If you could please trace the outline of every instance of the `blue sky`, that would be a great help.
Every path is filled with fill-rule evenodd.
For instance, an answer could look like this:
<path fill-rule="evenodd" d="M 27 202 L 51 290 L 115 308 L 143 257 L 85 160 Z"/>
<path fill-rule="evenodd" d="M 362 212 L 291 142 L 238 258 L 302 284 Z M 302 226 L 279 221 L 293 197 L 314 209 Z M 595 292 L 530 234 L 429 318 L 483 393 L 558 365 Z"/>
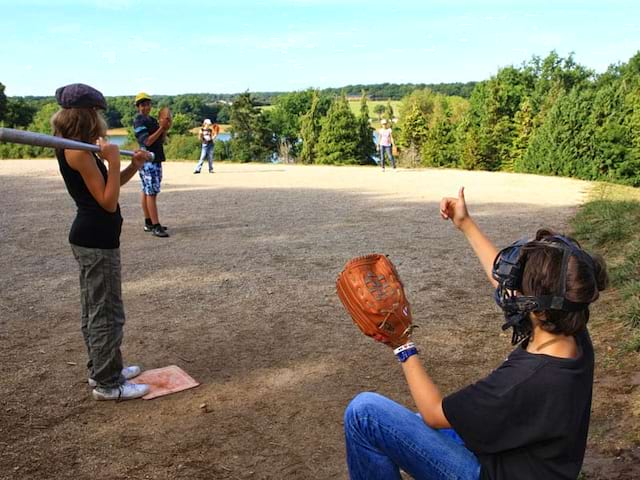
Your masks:
<path fill-rule="evenodd" d="M 482 80 L 494 75 L 501 66 L 518 65 L 536 55 L 545 57 L 552 49 L 565 56 L 574 51 L 576 62 L 602 73 L 612 63 L 625 62 L 640 49 L 640 1 L 614 0 L 586 1 L 467 1 L 253 0 L 218 1 L 116 0 L 0 0 L 0 82 L 5 85 L 7 95 L 52 95 L 58 86 L 75 82 L 89 83 L 109 95 L 132 95 L 141 90 L 154 94 L 210 93 L 232 93 L 246 91 L 283 91 L 341 86 L 358 83 L 431 83 Z"/>

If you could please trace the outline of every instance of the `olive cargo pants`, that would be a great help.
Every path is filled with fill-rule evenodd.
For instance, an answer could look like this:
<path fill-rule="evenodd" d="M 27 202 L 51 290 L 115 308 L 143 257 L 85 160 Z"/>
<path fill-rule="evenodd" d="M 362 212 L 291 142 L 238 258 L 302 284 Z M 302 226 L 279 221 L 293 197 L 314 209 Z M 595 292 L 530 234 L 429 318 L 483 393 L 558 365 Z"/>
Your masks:
<path fill-rule="evenodd" d="M 115 388 L 125 381 L 121 376 L 123 364 L 120 348 L 122 342 L 125 317 L 121 289 L 121 265 L 119 249 L 102 249 L 81 247 L 72 244 L 71 248 L 80 268 L 81 306 L 81 328 L 89 358 L 87 365 L 90 378 L 94 379 L 101 388 Z"/>

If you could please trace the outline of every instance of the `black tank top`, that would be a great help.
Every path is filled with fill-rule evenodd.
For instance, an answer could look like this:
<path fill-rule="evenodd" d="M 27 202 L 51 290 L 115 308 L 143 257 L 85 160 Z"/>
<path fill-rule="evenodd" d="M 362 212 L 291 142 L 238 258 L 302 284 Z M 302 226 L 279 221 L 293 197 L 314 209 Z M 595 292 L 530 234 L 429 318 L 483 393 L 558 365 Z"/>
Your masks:
<path fill-rule="evenodd" d="M 75 245 L 88 248 L 114 249 L 119 248 L 122 220 L 119 203 L 114 213 L 109 212 L 101 207 L 89 191 L 80 173 L 69 166 L 63 150 L 56 149 L 56 154 L 60 171 L 62 175 L 67 189 L 77 206 L 77 213 L 69 234 L 69 242 Z M 92 154 L 101 173 L 107 182 L 107 170 L 104 164 L 96 155 Z"/>

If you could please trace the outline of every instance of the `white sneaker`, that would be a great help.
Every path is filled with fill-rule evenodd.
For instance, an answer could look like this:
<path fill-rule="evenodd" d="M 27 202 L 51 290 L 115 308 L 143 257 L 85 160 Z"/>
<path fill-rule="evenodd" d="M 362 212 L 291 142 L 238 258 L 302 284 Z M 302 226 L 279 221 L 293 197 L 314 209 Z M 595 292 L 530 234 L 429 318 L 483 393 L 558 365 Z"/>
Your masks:
<path fill-rule="evenodd" d="M 137 377 L 141 372 L 140 366 L 129 366 L 121 369 L 121 375 L 127 380 Z M 97 382 L 93 379 L 89 377 L 88 382 L 90 387 L 94 388 L 97 386 Z"/>
<path fill-rule="evenodd" d="M 98 401 L 111 400 L 121 401 L 139 398 L 149 393 L 150 388 L 149 385 L 143 384 L 136 384 L 125 382 L 125 383 L 115 388 L 108 388 L 96 387 L 92 392 L 93 398 Z"/>

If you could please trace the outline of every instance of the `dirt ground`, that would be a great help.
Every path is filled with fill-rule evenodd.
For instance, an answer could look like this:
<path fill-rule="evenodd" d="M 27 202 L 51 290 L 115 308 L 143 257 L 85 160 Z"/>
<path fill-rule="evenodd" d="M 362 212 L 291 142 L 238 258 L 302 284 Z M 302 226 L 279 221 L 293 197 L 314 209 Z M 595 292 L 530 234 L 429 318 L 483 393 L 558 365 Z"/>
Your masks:
<path fill-rule="evenodd" d="M 192 175 L 193 163 L 167 163 L 158 209 L 172 237 L 160 240 L 143 231 L 137 178 L 123 188 L 120 201 L 125 222 L 122 236 L 123 288 L 127 320 L 123 350 L 125 361 L 151 368 L 177 364 L 203 384 L 198 388 L 150 401 L 94 402 L 86 382 L 85 352 L 79 328 L 79 292 L 77 267 L 66 240 L 74 210 L 54 161 L 0 161 L 0 479 L 347 479 L 341 418 L 348 401 L 360 391 L 376 391 L 413 407 L 404 379 L 390 351 L 359 334 L 335 295 L 334 278 L 350 257 L 373 252 L 387 253 L 397 266 L 408 291 L 418 328 L 413 337 L 423 350 L 422 359 L 445 394 L 487 374 L 510 351 L 509 337 L 500 331 L 501 318 L 479 264 L 461 234 L 438 217 L 438 200 L 465 185 L 471 212 L 499 247 L 547 225 L 562 230 L 588 191 L 589 184 L 575 180 L 510 174 L 445 170 L 404 170 L 381 172 L 376 168 L 219 164 L 215 174 Z M 599 354 L 591 435 L 583 477 L 590 479 L 628 479 L 640 477 L 640 453 L 627 434 L 630 422 L 637 426 L 640 409 L 637 364 L 624 366 L 615 357 L 622 332 L 594 321 L 592 330 Z M 605 296 L 601 309 L 616 299 Z"/>

